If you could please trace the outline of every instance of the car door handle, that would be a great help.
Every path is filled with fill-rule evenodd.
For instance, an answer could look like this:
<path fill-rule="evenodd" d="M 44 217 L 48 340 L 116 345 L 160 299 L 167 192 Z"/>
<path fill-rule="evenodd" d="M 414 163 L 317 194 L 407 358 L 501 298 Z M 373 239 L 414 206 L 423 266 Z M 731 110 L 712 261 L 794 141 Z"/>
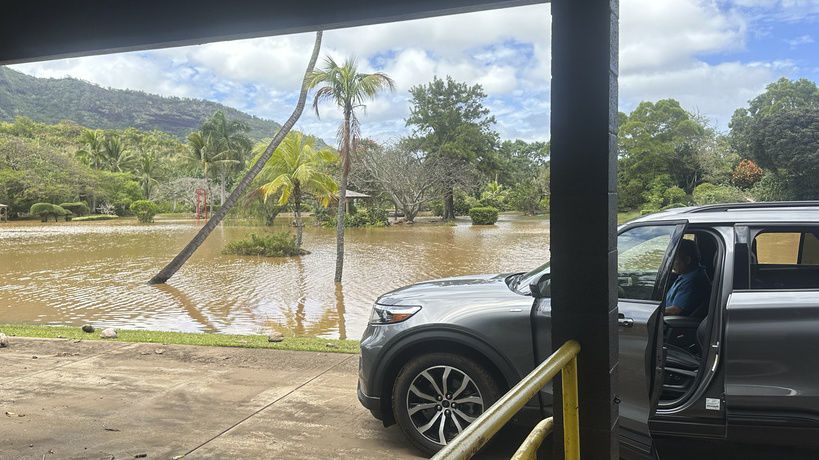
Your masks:
<path fill-rule="evenodd" d="M 621 327 L 633 327 L 634 321 L 632 318 L 626 318 L 623 314 L 619 314 L 618 317 L 618 325 Z"/>

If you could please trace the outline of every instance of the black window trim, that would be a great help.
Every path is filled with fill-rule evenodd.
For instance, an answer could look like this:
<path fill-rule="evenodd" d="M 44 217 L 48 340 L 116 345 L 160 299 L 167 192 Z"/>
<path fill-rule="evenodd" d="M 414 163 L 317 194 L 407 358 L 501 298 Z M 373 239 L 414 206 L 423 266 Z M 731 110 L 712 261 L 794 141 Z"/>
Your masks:
<path fill-rule="evenodd" d="M 654 291 L 652 295 L 653 299 L 644 299 L 618 298 L 618 302 L 620 301 L 658 306 L 662 304 L 671 265 L 678 244 L 673 245 L 669 244 L 658 272 L 658 276 L 655 282 Z M 674 220 L 650 221 L 642 221 L 624 224 L 617 232 L 617 237 L 628 231 L 638 228 L 647 227 L 664 227 L 671 226 L 676 228 L 671 235 L 670 243 L 676 239 L 681 239 L 684 234 L 689 223 L 688 219 L 676 219 Z M 619 246 L 618 248 L 618 258 L 619 256 Z"/>

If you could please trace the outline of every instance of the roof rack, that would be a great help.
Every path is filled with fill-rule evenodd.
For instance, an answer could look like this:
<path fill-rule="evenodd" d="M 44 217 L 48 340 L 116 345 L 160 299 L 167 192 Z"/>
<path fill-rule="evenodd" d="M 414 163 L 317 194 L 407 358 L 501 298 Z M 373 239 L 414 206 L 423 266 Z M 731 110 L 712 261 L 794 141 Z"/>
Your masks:
<path fill-rule="evenodd" d="M 785 208 L 793 208 L 814 207 L 819 208 L 819 201 L 788 201 L 766 202 L 756 202 L 734 203 L 716 204 L 700 206 L 686 212 L 690 213 L 713 212 L 735 210 L 758 209 Z"/>

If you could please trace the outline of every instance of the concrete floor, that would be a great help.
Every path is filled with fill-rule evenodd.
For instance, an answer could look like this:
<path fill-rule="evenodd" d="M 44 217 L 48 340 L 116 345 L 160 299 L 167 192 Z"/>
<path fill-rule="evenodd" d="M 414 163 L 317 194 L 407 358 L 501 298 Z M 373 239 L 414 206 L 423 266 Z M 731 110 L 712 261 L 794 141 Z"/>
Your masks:
<path fill-rule="evenodd" d="M 146 453 L 146 458 L 172 459 L 239 458 L 304 459 L 321 458 L 384 459 L 422 458 L 408 444 L 397 426 L 386 428 L 358 403 L 356 395 L 357 355 L 144 344 L 125 344 L 116 342 L 24 339 L 11 337 L 11 346 L 0 351 L 0 459 L 131 459 Z M 483 458 L 508 458 L 525 434 L 513 429 L 504 433 Z"/>

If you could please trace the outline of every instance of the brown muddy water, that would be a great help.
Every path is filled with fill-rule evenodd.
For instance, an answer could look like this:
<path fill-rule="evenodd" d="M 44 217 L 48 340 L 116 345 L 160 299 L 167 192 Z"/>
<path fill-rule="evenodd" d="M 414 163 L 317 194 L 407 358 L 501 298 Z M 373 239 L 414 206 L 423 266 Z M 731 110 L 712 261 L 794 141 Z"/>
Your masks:
<path fill-rule="evenodd" d="M 150 286 L 145 282 L 180 250 L 199 228 L 196 222 L 165 220 L 149 225 L 138 225 L 134 220 L 56 223 L 22 222 L 0 223 L 0 323 L 33 323 L 59 325 L 93 325 L 137 329 L 239 333 L 264 333 L 275 329 L 287 335 L 359 338 L 365 327 L 374 301 L 381 293 L 422 280 L 469 274 L 526 271 L 546 262 L 549 252 L 549 225 L 546 219 L 503 214 L 496 226 L 474 227 L 467 221 L 459 221 L 453 226 L 422 224 L 374 229 L 351 229 L 347 232 L 344 283 L 338 288 L 333 282 L 335 243 L 334 230 L 306 227 L 303 246 L 312 253 L 298 258 L 278 259 L 222 255 L 225 243 L 267 228 L 224 225 L 216 229 L 188 263 L 166 285 Z"/>

